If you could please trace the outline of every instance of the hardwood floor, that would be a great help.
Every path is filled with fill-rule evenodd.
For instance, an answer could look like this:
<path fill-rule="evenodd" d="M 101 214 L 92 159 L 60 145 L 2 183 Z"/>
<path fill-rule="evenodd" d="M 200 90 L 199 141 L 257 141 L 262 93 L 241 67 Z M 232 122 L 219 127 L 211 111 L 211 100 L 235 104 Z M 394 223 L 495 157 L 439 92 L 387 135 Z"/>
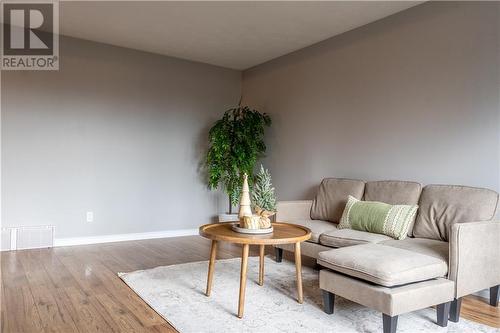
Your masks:
<path fill-rule="evenodd" d="M 47 249 L 1 252 L 1 270 L 0 333 L 41 332 L 176 332 L 173 328 L 145 303 L 118 278 L 117 273 L 151 268 L 162 265 L 169 265 L 209 259 L 210 242 L 198 236 L 171 238 Z M 462 317 L 496 327 L 500 327 L 500 309 L 489 306 L 484 300 L 474 296 L 470 296 L 464 299 L 462 306 Z M 221 243 L 218 249 L 218 258 L 240 257 L 241 251 L 239 246 Z M 303 265 L 313 266 L 314 261 L 304 257 Z M 250 255 L 258 256 L 258 247 L 251 247 Z M 293 254 L 285 253 L 285 258 L 293 261 Z"/>

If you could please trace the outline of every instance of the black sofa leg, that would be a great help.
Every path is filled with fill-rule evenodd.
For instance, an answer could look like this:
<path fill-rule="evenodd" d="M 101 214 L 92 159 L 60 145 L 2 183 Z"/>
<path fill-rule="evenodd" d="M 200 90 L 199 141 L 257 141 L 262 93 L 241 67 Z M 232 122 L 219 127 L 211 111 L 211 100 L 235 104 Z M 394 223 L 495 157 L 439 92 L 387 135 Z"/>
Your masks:
<path fill-rule="evenodd" d="M 283 249 L 279 248 L 276 247 L 275 250 L 275 258 L 276 262 L 282 262 L 283 253 Z"/>
<path fill-rule="evenodd" d="M 328 314 L 333 314 L 334 312 L 334 305 L 335 295 L 332 293 L 325 290 L 322 290 L 323 296 L 324 312 Z"/>
<path fill-rule="evenodd" d="M 397 328 L 397 324 L 398 316 L 391 316 L 384 314 L 383 315 L 383 332 L 386 333 L 395 333 Z"/>
<path fill-rule="evenodd" d="M 449 314 L 450 312 L 450 308 L 451 302 L 448 302 L 437 305 L 437 324 L 442 327 L 447 327 Z"/>
<path fill-rule="evenodd" d="M 496 286 L 490 288 L 490 305 L 496 307 L 497 307 L 499 303 L 500 289 L 500 285 L 496 285 Z"/>
<path fill-rule="evenodd" d="M 461 306 L 462 298 L 457 298 L 459 299 L 455 299 L 451 302 L 450 309 L 450 313 L 449 320 L 451 320 L 453 322 L 459 322 L 460 314 L 460 310 Z"/>
<path fill-rule="evenodd" d="M 313 268 L 313 269 L 317 271 L 321 270 L 322 266 L 317 263 L 316 262 Z"/>

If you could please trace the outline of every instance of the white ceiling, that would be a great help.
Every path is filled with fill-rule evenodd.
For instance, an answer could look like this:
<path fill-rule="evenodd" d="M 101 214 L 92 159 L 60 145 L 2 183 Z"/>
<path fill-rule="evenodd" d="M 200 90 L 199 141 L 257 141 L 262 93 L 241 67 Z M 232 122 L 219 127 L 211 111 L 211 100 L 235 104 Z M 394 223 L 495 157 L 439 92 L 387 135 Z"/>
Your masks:
<path fill-rule="evenodd" d="M 100 2 L 94 1 L 60 2 L 60 32 L 64 35 L 186 59 L 240 70 L 246 69 L 302 48 L 416 5 L 423 1 L 357 1 L 327 2 L 243 2 L 239 1 L 225 2 L 201 1 L 203 2 L 119 1 Z"/>

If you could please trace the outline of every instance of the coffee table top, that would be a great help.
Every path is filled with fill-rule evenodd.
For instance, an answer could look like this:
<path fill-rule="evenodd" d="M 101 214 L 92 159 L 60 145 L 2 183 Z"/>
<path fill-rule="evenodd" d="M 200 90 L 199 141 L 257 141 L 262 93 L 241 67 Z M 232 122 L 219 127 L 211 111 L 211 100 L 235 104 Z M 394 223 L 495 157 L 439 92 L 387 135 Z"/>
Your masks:
<path fill-rule="evenodd" d="M 255 234 L 257 235 L 239 233 L 232 230 L 231 226 L 239 222 L 228 222 L 226 223 L 216 223 L 203 225 L 199 229 L 199 234 L 206 238 L 219 241 L 225 241 L 233 243 L 263 245 L 285 244 L 301 242 L 308 240 L 311 236 L 311 232 L 308 228 L 295 224 L 280 222 L 276 222 L 272 223 L 273 227 L 273 232 L 268 234 Z"/>

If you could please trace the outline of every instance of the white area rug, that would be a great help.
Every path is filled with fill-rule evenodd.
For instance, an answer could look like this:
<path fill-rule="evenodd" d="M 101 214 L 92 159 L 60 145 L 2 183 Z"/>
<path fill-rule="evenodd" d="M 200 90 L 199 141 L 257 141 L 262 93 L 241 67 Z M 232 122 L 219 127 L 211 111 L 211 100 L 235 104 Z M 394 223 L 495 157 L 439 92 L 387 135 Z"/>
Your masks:
<path fill-rule="evenodd" d="M 119 274 L 122 279 L 157 312 L 182 333 L 197 332 L 341 332 L 382 332 L 382 314 L 339 297 L 335 301 L 335 313 L 329 316 L 323 312 L 321 291 L 318 286 L 318 272 L 303 266 L 304 305 L 296 303 L 295 267 L 293 263 L 287 262 L 277 263 L 266 257 L 264 286 L 260 287 L 257 283 L 258 277 L 258 258 L 252 256 L 249 260 L 244 318 L 239 320 L 236 316 L 239 287 L 240 259 L 221 260 L 216 262 L 211 297 L 204 296 L 208 266 L 208 262 L 201 262 L 159 267 L 147 270 Z M 435 325 L 436 313 L 434 309 L 425 309 L 417 312 L 400 315 L 398 322 L 398 332 L 499 332 L 495 329 L 460 318 L 460 323 L 449 322 L 447 329 Z"/>

